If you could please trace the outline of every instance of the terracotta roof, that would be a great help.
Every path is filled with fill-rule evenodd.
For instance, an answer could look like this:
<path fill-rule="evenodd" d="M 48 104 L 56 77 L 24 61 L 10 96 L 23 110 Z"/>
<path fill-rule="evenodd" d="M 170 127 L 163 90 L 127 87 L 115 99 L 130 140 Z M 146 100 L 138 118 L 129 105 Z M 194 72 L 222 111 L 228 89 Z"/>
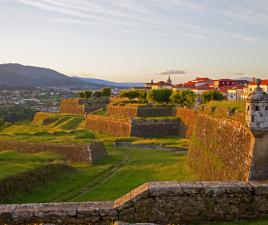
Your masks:
<path fill-rule="evenodd" d="M 209 86 L 209 85 L 206 84 L 198 87 L 192 88 L 195 90 L 214 90 L 214 88 Z"/>
<path fill-rule="evenodd" d="M 209 81 L 212 79 L 205 77 L 197 77 L 197 78 L 192 81 Z"/>
<path fill-rule="evenodd" d="M 261 80 L 261 85 L 268 85 L 268 80 Z M 256 85 L 256 82 L 254 81 L 252 82 L 250 82 L 249 85 Z"/>
<path fill-rule="evenodd" d="M 227 93 L 229 89 L 230 90 L 242 89 L 246 86 L 244 86 L 240 84 L 237 84 L 233 85 L 226 85 L 219 88 L 219 91 L 225 93 Z"/>

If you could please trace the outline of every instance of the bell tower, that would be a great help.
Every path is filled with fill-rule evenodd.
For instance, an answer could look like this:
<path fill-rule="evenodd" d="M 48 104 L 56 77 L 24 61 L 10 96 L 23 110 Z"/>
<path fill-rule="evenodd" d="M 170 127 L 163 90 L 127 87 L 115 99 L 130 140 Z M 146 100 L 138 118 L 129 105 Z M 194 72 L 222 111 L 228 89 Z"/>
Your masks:
<path fill-rule="evenodd" d="M 268 130 L 268 94 L 262 90 L 261 86 L 260 88 L 261 81 L 260 79 L 256 79 L 257 88 L 250 94 L 249 95 L 246 100 L 246 122 L 248 127 L 252 130 Z"/>

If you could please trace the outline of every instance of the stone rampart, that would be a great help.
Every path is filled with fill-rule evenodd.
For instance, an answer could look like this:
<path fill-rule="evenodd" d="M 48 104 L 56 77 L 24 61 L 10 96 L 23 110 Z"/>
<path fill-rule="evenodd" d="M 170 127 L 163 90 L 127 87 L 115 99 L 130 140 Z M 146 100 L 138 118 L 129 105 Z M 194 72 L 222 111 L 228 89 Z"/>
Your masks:
<path fill-rule="evenodd" d="M 133 120 L 131 123 L 131 132 L 130 136 L 141 137 L 157 137 L 174 136 L 178 134 L 180 126 L 180 120 L 178 119 L 176 119 L 171 120 L 165 120 L 155 121 L 145 120 L 137 121 Z"/>
<path fill-rule="evenodd" d="M 95 202 L 73 203 L 57 203 L 35 204 L 11 205 L 0 205 L 0 223 L 10 225 L 29 224 L 75 224 L 86 225 L 91 224 L 106 225 L 118 220 L 143 223 L 148 222 L 165 225 L 168 224 L 199 224 L 218 221 L 226 221 L 257 218 L 268 215 L 268 183 L 218 182 L 151 182 L 143 185 L 135 189 L 129 193 L 113 202 Z"/>
<path fill-rule="evenodd" d="M 159 137 L 177 135 L 179 131 L 180 124 L 180 120 L 175 118 L 171 119 L 154 120 L 152 119 L 131 119 L 112 116 L 107 116 L 88 114 L 86 121 L 86 125 L 88 129 L 104 133 L 108 133 L 115 136 L 123 136 L 127 137 L 131 136 L 142 137 Z"/>
<path fill-rule="evenodd" d="M 188 151 L 187 160 L 190 166 L 199 176 L 203 180 L 220 180 L 225 181 L 229 180 L 236 181 L 247 181 L 249 177 L 255 139 L 250 130 L 240 122 L 227 119 L 219 119 L 203 114 L 199 113 L 196 118 L 195 126 Z"/>
<path fill-rule="evenodd" d="M 86 119 L 86 127 L 91 130 L 100 132 L 104 133 L 108 133 L 117 136 L 130 136 L 131 130 L 131 126 L 130 121 L 129 119 L 119 118 L 112 116 L 105 116 L 89 114 Z"/>
<path fill-rule="evenodd" d="M 140 117 L 157 117 L 168 116 L 172 116 L 173 110 L 173 106 L 172 106 L 166 105 L 168 106 L 162 105 L 159 106 L 155 105 L 156 106 L 152 105 L 136 105 L 132 104 L 123 106 L 115 106 L 111 104 L 108 107 L 108 114 L 111 115 L 123 117 L 127 118 Z"/>
<path fill-rule="evenodd" d="M 59 109 L 59 113 L 63 113 L 74 114 L 84 115 L 86 111 L 86 101 L 85 99 L 75 98 L 68 98 L 66 99 L 62 99 Z"/>
<path fill-rule="evenodd" d="M 105 155 L 105 148 L 102 142 L 93 142 L 89 145 L 81 144 L 65 144 L 53 143 L 49 143 L 41 142 L 43 143 L 33 142 L 27 142 L 8 140 L 0 140 L 0 151 L 13 150 L 18 152 L 27 153 L 34 153 L 44 151 L 54 152 L 63 156 L 68 160 L 72 162 L 81 162 L 94 163 Z"/>
<path fill-rule="evenodd" d="M 180 118 L 181 122 L 181 124 L 179 132 L 180 136 L 187 137 L 187 138 L 191 138 L 193 131 L 195 127 L 196 123 L 197 112 L 193 110 L 186 108 L 177 107 L 175 112 L 176 116 Z"/>

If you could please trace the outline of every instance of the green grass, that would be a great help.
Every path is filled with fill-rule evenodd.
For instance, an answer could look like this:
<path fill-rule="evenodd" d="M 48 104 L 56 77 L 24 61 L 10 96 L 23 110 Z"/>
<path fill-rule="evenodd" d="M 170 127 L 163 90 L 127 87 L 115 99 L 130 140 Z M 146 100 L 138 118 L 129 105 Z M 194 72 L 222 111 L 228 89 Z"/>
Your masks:
<path fill-rule="evenodd" d="M 219 108 L 228 109 L 232 109 L 242 113 L 246 112 L 245 111 L 245 101 L 241 100 L 237 101 L 228 100 L 224 100 L 222 101 L 211 101 L 205 104 L 205 106 L 217 107 Z"/>
<path fill-rule="evenodd" d="M 146 182 L 162 180 L 172 180 L 176 181 L 189 180 L 196 180 L 197 178 L 186 165 L 186 155 L 172 152 L 166 152 L 155 150 L 146 150 L 134 148 L 119 148 L 115 149 L 111 147 L 108 148 L 109 155 L 97 164 L 93 166 L 82 164 L 78 164 L 72 165 L 77 168 L 79 172 L 59 178 L 51 182 L 34 189 L 32 194 L 28 194 L 15 199 L 10 203 L 44 202 L 67 201 L 112 200 L 120 197 L 134 188 Z"/>
<path fill-rule="evenodd" d="M 34 154 L 30 154 L 20 153 L 12 151 L 3 151 L 5 152 L 0 152 L 0 179 L 1 179 L 23 172 L 27 171 L 27 170 L 39 167 L 48 163 L 57 162 L 62 161 L 62 157 L 56 154 L 47 152 L 41 152 Z"/>

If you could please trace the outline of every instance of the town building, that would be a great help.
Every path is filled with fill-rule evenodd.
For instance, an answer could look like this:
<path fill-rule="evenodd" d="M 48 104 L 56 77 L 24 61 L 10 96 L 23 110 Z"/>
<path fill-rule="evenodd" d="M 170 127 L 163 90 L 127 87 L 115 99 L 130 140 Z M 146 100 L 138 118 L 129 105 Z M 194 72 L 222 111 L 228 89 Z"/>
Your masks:
<path fill-rule="evenodd" d="M 219 89 L 220 87 L 227 86 L 232 86 L 236 84 L 236 81 L 231 79 L 217 79 L 219 80 L 214 80 L 213 82 L 213 86 L 214 88 Z"/>
<path fill-rule="evenodd" d="M 256 79 L 256 86 L 255 90 L 251 93 L 249 95 L 246 100 L 246 122 L 249 128 L 253 130 L 263 130 L 268 129 L 268 96 L 267 92 L 263 91 L 261 87 L 261 83 L 262 83 L 260 79 Z"/>
<path fill-rule="evenodd" d="M 145 87 L 151 89 L 162 89 L 166 88 L 171 89 L 173 88 L 172 79 L 171 81 L 170 75 L 165 83 L 165 81 L 160 81 L 155 83 L 152 79 L 151 82 L 147 83 L 145 83 Z"/>
<path fill-rule="evenodd" d="M 243 85 L 238 84 L 238 85 L 231 86 L 227 91 L 227 99 L 230 100 L 240 100 L 242 97 L 243 91 L 245 86 Z"/>

